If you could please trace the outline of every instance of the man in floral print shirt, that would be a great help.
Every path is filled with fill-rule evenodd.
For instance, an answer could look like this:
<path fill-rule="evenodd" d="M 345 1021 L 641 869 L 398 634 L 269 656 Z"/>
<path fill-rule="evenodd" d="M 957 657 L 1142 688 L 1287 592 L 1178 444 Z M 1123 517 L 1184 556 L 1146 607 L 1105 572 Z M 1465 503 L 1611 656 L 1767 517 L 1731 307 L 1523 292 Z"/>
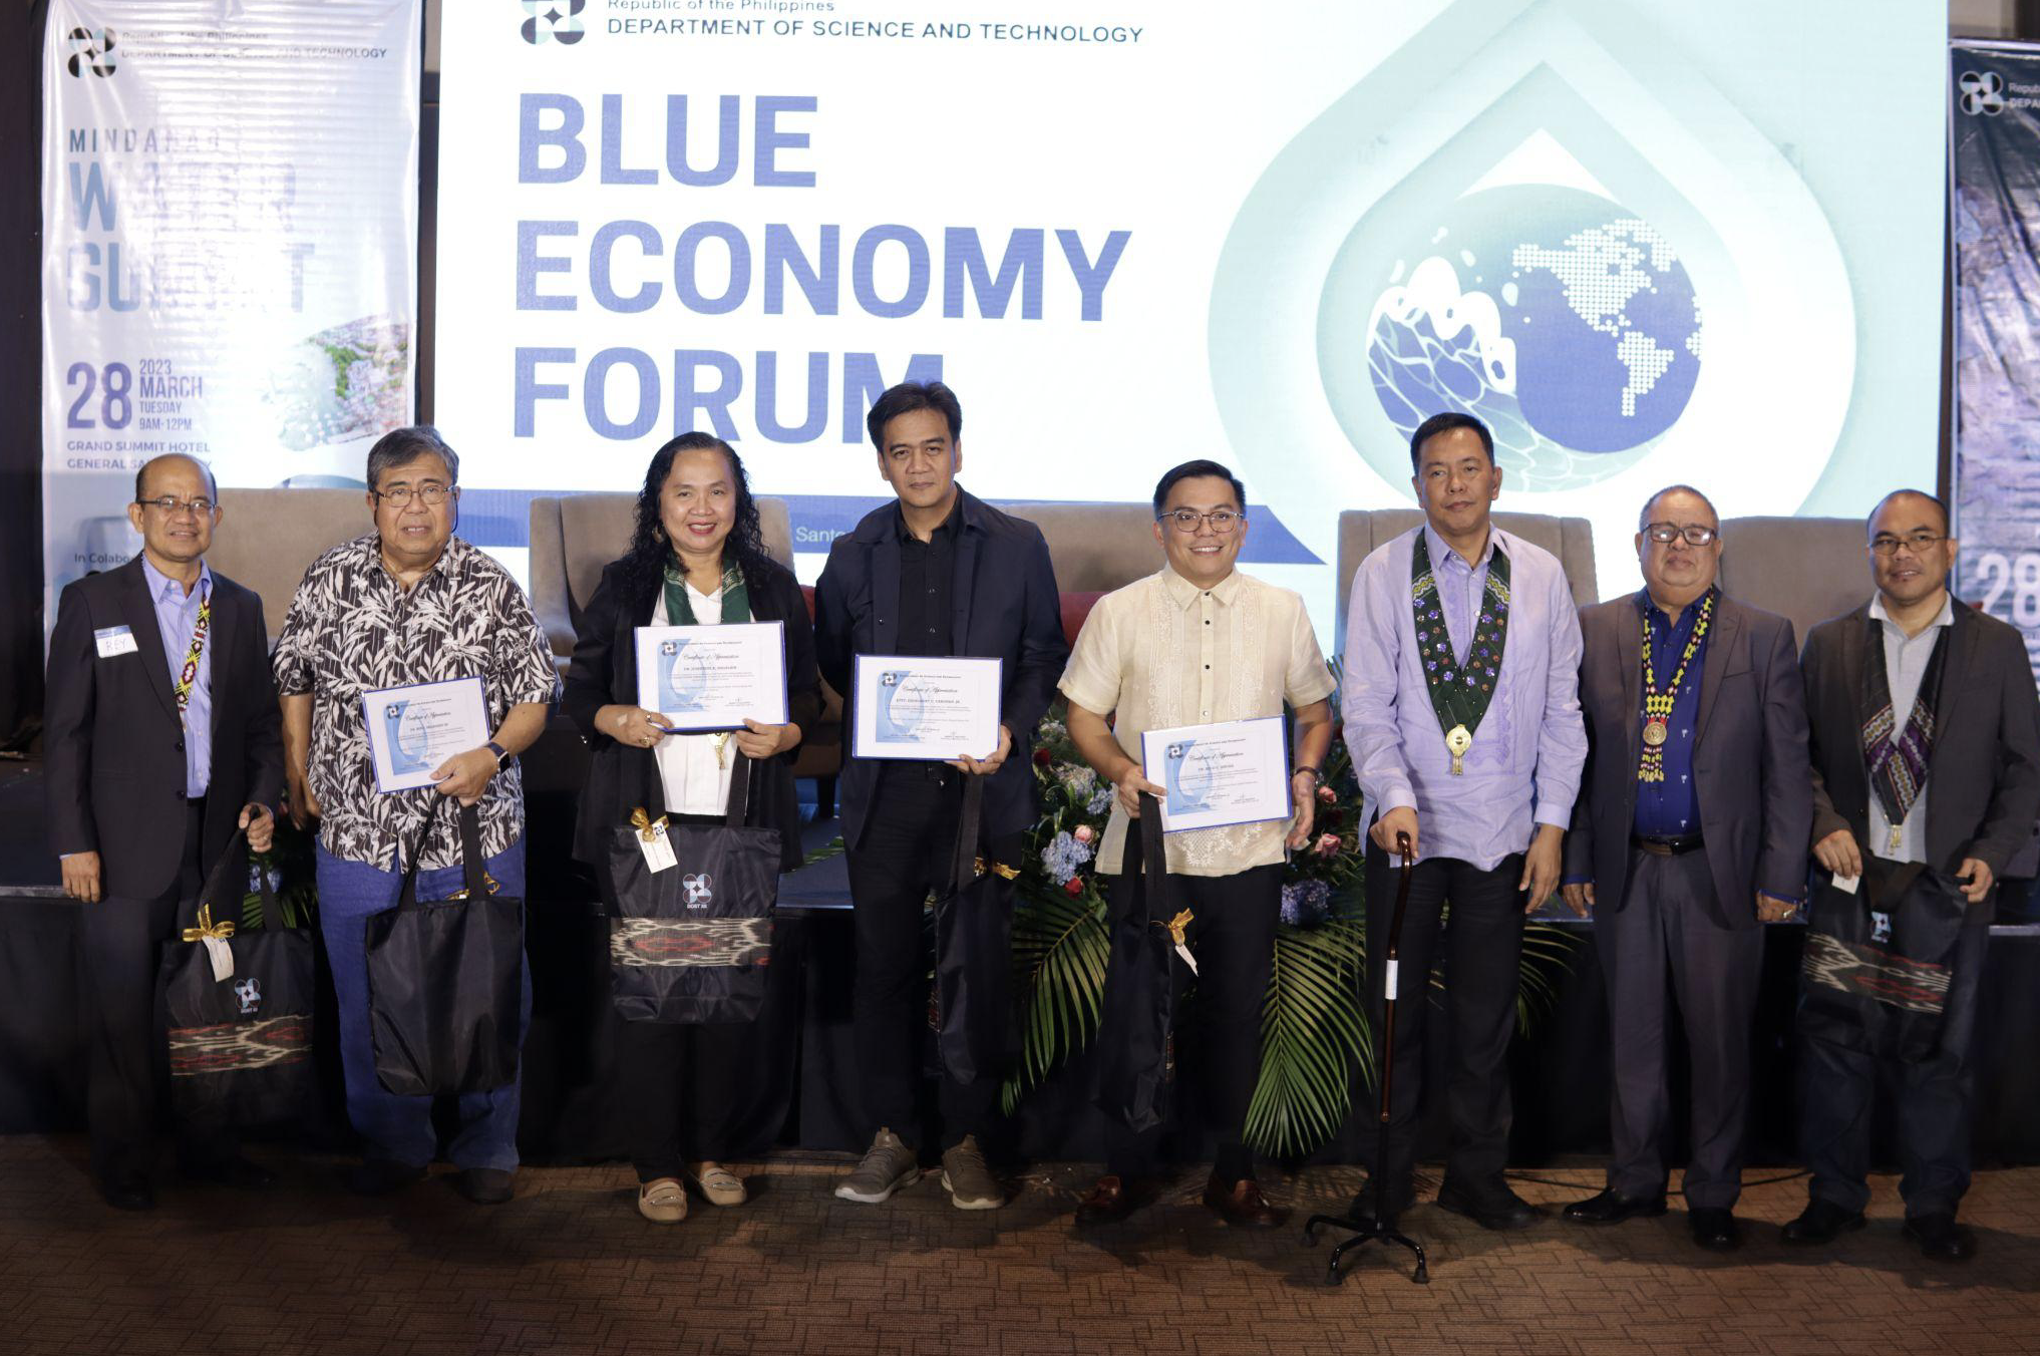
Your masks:
<path fill-rule="evenodd" d="M 419 898 L 443 898 L 461 887 L 457 816 L 443 800 L 478 806 L 486 870 L 512 897 L 524 894 L 523 802 L 516 756 L 540 734 L 558 686 L 549 648 L 521 589 L 502 567 L 473 545 L 456 537 L 458 458 L 434 429 L 422 426 L 387 433 L 368 454 L 368 499 L 376 531 L 328 551 L 310 566 L 291 604 L 273 660 L 282 702 L 290 814 L 299 827 L 319 821 L 317 861 L 321 925 L 334 973 L 349 1116 L 367 1146 L 367 1160 L 349 1176 L 352 1188 L 370 1195 L 394 1190 L 423 1176 L 436 1151 L 429 1098 L 391 1094 L 377 1080 L 369 1028 L 364 919 L 397 905 L 402 869 L 417 852 Z M 436 786 L 379 793 L 364 726 L 362 694 L 369 689 L 469 677 L 481 678 L 494 739 L 456 755 L 435 771 Z M 460 1098 L 460 1130 L 448 1149 L 462 1193 L 483 1204 L 510 1199 L 520 1085 L 513 1083 Z M 521 1036 L 530 1003 L 528 975 L 517 1024 Z"/>

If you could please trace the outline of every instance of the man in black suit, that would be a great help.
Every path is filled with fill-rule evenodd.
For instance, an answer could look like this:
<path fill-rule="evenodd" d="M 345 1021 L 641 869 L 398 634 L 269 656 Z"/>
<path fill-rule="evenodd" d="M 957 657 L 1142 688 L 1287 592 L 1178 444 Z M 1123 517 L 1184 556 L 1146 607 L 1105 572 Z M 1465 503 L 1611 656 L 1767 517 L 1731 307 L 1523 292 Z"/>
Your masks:
<path fill-rule="evenodd" d="M 1811 630 L 1802 660 L 1810 711 L 1814 801 L 1813 854 L 1828 879 L 1815 896 L 1800 1023 L 1803 1156 L 1812 1175 L 1809 1206 L 1784 1229 L 1787 1242 L 1819 1245 L 1864 1224 L 1872 1113 L 1879 1080 L 1894 1088 L 1906 1235 L 1927 1257 L 1958 1262 L 1974 1255 L 1975 1239 L 1954 1217 L 1969 1180 L 1971 1039 L 1997 876 L 2031 837 L 2040 811 L 2040 703 L 2022 636 L 2010 626 L 1951 597 L 1945 583 L 1959 551 L 1944 504 L 1923 492 L 1900 490 L 1883 500 L 1869 517 L 1869 557 L 1876 593 L 1867 604 Z M 1824 1018 L 1830 996 L 1858 970 L 1889 995 L 1892 977 L 1921 967 L 1944 992 L 1938 1020 L 1884 1003 L 1855 1003 L 1855 1021 Z M 1862 937 L 1866 910 L 1875 930 Z M 1899 1049 L 1887 1038 L 1904 1031 Z"/>
<path fill-rule="evenodd" d="M 82 976 L 92 1029 L 88 1071 L 88 1108 L 95 1171 L 109 1203 L 128 1210 L 149 1208 L 158 1088 L 167 1077 L 155 1002 L 159 946 L 176 934 L 180 906 L 190 903 L 239 826 L 257 850 L 268 850 L 282 781 L 280 719 L 260 598 L 205 566 L 203 558 L 222 515 L 210 471 L 186 456 L 155 457 L 140 470 L 128 518 L 144 538 L 143 554 L 125 565 L 66 586 L 50 643 L 45 721 L 45 771 L 53 839 L 66 892 L 83 903 Z M 265 1186 L 270 1176 L 216 1136 L 183 1141 L 179 1158 L 187 1175 L 245 1188 Z"/>
<path fill-rule="evenodd" d="M 867 419 L 881 474 L 897 496 L 835 542 L 816 589 L 816 649 L 821 673 L 846 699 L 846 727 L 854 729 L 853 659 L 860 654 L 1000 658 L 1003 662 L 1002 722 L 996 748 L 985 758 L 943 763 L 848 759 L 841 777 L 842 813 L 856 923 L 855 1021 L 874 1136 L 870 1150 L 836 1195 L 875 1204 L 917 1179 L 915 1080 L 925 1022 L 922 910 L 930 889 L 942 883 L 958 830 L 963 777 L 983 777 L 982 820 L 987 859 L 1011 866 L 1036 813 L 1029 745 L 1068 657 L 1052 563 L 1039 528 L 986 506 L 954 482 L 962 461 L 960 407 L 952 391 L 938 382 L 897 385 L 880 396 Z M 943 1181 L 958 1208 L 987 1209 L 1003 1204 L 1003 1190 L 987 1169 L 974 1137 L 991 1112 L 999 1080 L 979 1075 L 968 1086 L 943 1078 Z"/>
<path fill-rule="evenodd" d="M 1563 897 L 1581 917 L 1591 910 L 1611 1020 L 1613 1157 L 1604 1191 L 1564 1211 L 1575 1223 L 1604 1224 L 1666 1212 L 1669 976 L 1684 1024 L 1692 1071 L 1692 1149 L 1683 1182 L 1693 1237 L 1702 1248 L 1728 1251 L 1741 1242 L 1732 1208 L 1739 1195 L 1748 1100 L 1751 1029 L 1763 955 L 1763 923 L 1790 918 L 1805 895 L 1804 848 L 1812 816 L 1804 696 L 1790 621 L 1727 598 L 1716 584 L 1722 550 L 1716 510 L 1698 490 L 1674 485 L 1645 503 L 1635 540 L 1646 588 L 1582 611 L 1581 700 L 1591 740 L 1588 765 L 1567 843 Z"/>

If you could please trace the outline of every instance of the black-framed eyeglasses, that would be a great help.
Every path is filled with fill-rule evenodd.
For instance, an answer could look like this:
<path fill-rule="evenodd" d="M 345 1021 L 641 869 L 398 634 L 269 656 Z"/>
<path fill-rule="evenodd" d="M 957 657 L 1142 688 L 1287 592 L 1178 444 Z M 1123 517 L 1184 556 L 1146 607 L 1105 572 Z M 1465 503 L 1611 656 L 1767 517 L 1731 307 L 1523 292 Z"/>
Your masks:
<path fill-rule="evenodd" d="M 399 508 L 409 505 L 414 497 L 423 504 L 434 508 L 452 499 L 457 499 L 459 491 L 457 486 L 447 486 L 432 481 L 420 486 L 398 485 L 386 491 L 374 491 L 378 500 Z"/>
<path fill-rule="evenodd" d="M 1877 555 L 1887 557 L 1895 555 L 1902 545 L 1916 556 L 1922 556 L 1935 545 L 1949 539 L 1944 535 L 1921 531 L 1902 537 L 1889 534 L 1880 534 L 1871 540 L 1870 547 Z"/>
<path fill-rule="evenodd" d="M 1644 530 L 1647 539 L 1659 544 L 1668 544 L 1681 538 L 1688 544 L 1697 547 L 1703 547 L 1714 542 L 1718 536 L 1718 529 L 1700 524 L 1679 525 L 1667 522 L 1649 523 Z"/>
<path fill-rule="evenodd" d="M 134 501 L 143 508 L 154 508 L 168 517 L 187 511 L 198 517 L 209 516 L 217 506 L 208 498 L 200 496 L 185 500 L 166 495 L 151 499 Z"/>
<path fill-rule="evenodd" d="M 1230 534 L 1246 516 L 1243 512 L 1230 509 L 1219 509 L 1203 512 L 1185 508 L 1159 514 L 1156 521 L 1170 524 L 1177 532 L 1187 535 L 1197 533 L 1201 524 L 1208 523 L 1214 535 Z"/>

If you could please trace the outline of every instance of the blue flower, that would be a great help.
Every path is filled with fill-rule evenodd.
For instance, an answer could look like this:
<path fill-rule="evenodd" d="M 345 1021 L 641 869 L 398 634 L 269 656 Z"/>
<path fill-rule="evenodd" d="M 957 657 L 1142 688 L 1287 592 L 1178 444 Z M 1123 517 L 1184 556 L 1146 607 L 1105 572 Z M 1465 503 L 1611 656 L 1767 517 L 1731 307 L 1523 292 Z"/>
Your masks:
<path fill-rule="evenodd" d="M 1077 841 L 1068 831 L 1058 833 L 1053 841 L 1043 848 L 1040 856 L 1044 869 L 1056 885 L 1065 885 L 1074 877 L 1081 866 L 1091 860 L 1093 853 L 1091 846 Z"/>
<path fill-rule="evenodd" d="M 1308 880 L 1284 885 L 1281 891 L 1280 921 L 1295 927 L 1310 927 L 1321 923 L 1328 917 L 1330 909 L 1330 885 L 1323 880 Z"/>
<path fill-rule="evenodd" d="M 1114 788 L 1110 785 L 1099 785 L 1085 806 L 1085 813 L 1094 815 L 1103 813 L 1109 809 L 1115 797 Z"/>

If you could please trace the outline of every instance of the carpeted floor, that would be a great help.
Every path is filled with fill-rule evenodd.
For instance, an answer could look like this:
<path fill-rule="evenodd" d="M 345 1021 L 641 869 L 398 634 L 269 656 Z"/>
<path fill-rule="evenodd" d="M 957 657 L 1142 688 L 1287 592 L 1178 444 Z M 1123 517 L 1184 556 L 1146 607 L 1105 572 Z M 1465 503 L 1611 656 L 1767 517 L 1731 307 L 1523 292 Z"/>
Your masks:
<path fill-rule="evenodd" d="M 528 1170 L 508 1206 L 473 1208 L 435 1179 L 389 1201 L 349 1198 L 334 1186 L 336 1163 L 266 1155 L 285 1181 L 260 1197 L 167 1185 L 155 1213 L 123 1216 L 103 1206 L 89 1184 L 81 1137 L 0 1139 L 0 1350 L 11 1354 L 205 1353 L 209 1356 L 468 1356 L 472 1353 L 1093 1353 L 1565 1353 L 1982 1353 L 2040 1351 L 2040 1168 L 1981 1174 L 1964 1209 L 1982 1244 L 1969 1266 L 1929 1265 L 1898 1238 L 1895 1180 L 1877 1178 L 1872 1225 L 1823 1254 L 1786 1249 L 1775 1228 L 1803 1204 L 1804 1180 L 1752 1187 L 1743 1200 L 1751 1241 L 1728 1258 L 1698 1253 L 1687 1240 L 1682 1214 L 1594 1231 L 1547 1221 L 1527 1233 L 1499 1237 L 1424 1205 L 1405 1220 L 1431 1249 L 1432 1284 L 1412 1285 L 1405 1260 L 1368 1249 L 1336 1290 L 1323 1284 L 1325 1249 L 1300 1244 L 1300 1218 L 1278 1232 L 1231 1232 L 1200 1207 L 1190 1177 L 1126 1225 L 1079 1236 L 1068 1219 L 1088 1168 L 1050 1165 L 1015 1182 L 1016 1198 L 1001 1212 L 955 1212 L 930 1177 L 886 1207 L 849 1205 L 829 1195 L 843 1164 L 808 1157 L 747 1166 L 755 1198 L 735 1211 L 696 1204 L 684 1225 L 660 1229 L 636 1217 L 626 1168 Z M 1322 1169 L 1289 1181 L 1264 1173 L 1272 1198 L 1305 1209 L 1342 1204 L 1357 1182 L 1352 1169 Z M 1591 1192 L 1597 1173 L 1555 1173 L 1578 1186 L 1520 1185 L 1534 1201 L 1563 1202 Z"/>

